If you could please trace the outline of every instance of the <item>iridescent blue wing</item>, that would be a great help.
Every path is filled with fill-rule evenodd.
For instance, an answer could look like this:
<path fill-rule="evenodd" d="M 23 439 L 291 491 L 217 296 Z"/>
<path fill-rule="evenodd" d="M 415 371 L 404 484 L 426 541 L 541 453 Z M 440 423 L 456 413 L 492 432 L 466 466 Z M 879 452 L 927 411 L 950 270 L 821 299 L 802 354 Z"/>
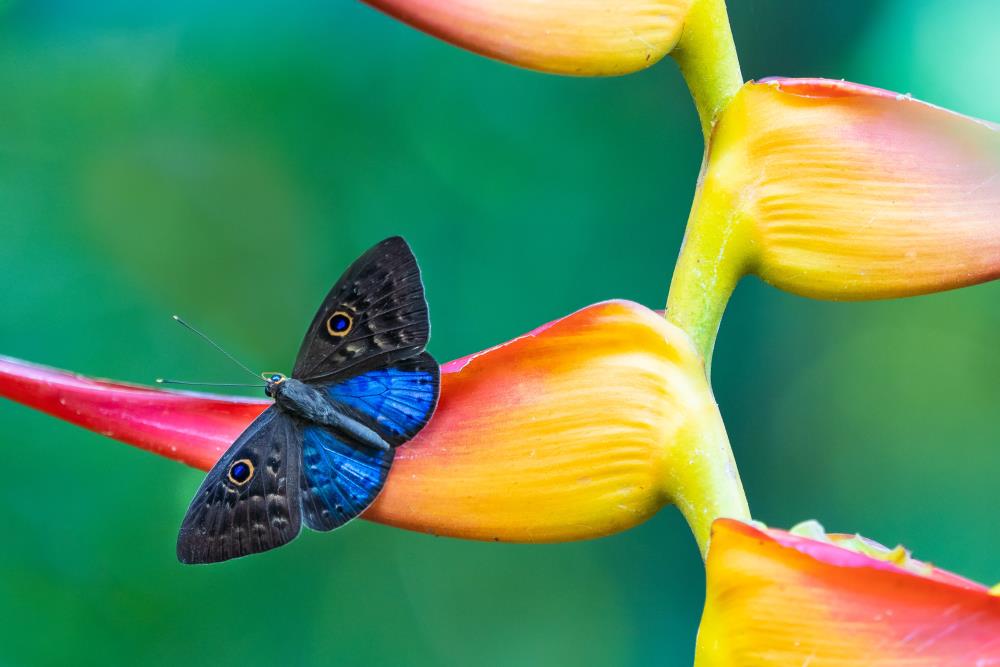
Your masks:
<path fill-rule="evenodd" d="M 385 482 L 393 457 L 393 451 L 375 449 L 350 440 L 346 435 L 318 426 L 306 426 L 303 446 L 303 468 L 301 486 L 303 519 L 308 526 L 316 530 L 331 530 L 357 516 L 374 501 Z M 439 366 L 430 354 L 422 354 L 336 382 L 320 386 L 334 404 L 373 430 L 393 447 L 414 437 L 428 422 L 438 400 L 440 381 Z"/>
<path fill-rule="evenodd" d="M 314 530 L 329 531 L 342 525 L 360 514 L 374 501 L 384 484 L 394 456 L 394 450 L 373 449 L 348 443 L 344 438 L 321 426 L 309 425 L 304 428 L 303 451 L 303 466 L 301 484 L 301 508 L 302 518 L 306 525 Z"/>
<path fill-rule="evenodd" d="M 429 420 L 437 404 L 440 384 L 440 372 L 438 364 L 429 353 L 424 352 L 419 355 L 324 386 L 323 390 L 337 405 L 346 405 L 354 416 L 378 433 L 390 445 L 397 446 L 413 438 Z"/>
<path fill-rule="evenodd" d="M 178 535 L 177 556 L 182 563 L 204 563 L 217 562 L 268 550 L 283 545 L 297 536 L 301 528 L 299 489 L 300 469 L 300 425 L 295 419 L 272 406 L 263 412 L 240 436 L 210 471 L 192 500 Z"/>

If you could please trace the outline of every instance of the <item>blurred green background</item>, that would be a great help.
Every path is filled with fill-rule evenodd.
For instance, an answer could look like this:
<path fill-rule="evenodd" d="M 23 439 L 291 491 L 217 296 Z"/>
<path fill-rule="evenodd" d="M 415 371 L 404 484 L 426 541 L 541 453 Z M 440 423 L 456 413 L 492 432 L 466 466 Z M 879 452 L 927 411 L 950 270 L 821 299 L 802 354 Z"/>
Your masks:
<path fill-rule="evenodd" d="M 257 369 L 288 368 L 312 310 L 344 266 L 369 244 L 396 232 L 410 239 L 424 268 L 435 328 L 431 351 L 444 360 L 490 346 L 595 301 L 619 296 L 662 308 L 699 165 L 701 141 L 696 117 L 676 68 L 669 59 L 640 75 L 601 80 L 559 78 L 518 70 L 441 44 L 358 3 L 335 0 L 172 2 L 6 0 L 0 8 L 0 353 L 96 375 L 147 383 L 157 376 L 241 380 L 239 371 L 168 320 L 176 311 L 210 332 Z M 306 534 L 291 547 L 219 567 L 185 568 L 174 560 L 175 531 L 202 474 L 6 402 L 0 404 L 5 482 L 0 488 L 5 524 L 0 565 L 0 665 L 111 664 L 577 665 L 690 664 L 703 594 L 703 569 L 684 523 L 672 507 L 636 530 L 597 541 L 549 546 L 483 544 L 436 538 L 358 521 L 334 535 Z M 1000 284 L 896 302 L 841 304 L 807 301 L 749 280 L 738 289 L 723 324 L 712 377 L 756 516 L 779 527 L 815 516 L 833 531 L 858 531 L 980 580 L 996 582 L 1000 401 Z M 730 8 L 745 75 L 828 76 L 883 86 L 981 117 L 1000 120 L 998 3 L 948 0 L 846 0 L 838 3 L 734 2 Z"/>

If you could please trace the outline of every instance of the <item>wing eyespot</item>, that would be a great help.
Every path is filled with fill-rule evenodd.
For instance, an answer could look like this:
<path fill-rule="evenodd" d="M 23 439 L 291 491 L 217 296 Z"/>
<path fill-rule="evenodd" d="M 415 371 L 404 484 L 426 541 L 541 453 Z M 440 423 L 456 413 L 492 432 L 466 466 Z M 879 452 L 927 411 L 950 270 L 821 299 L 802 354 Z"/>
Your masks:
<path fill-rule="evenodd" d="M 252 462 L 248 459 L 244 458 L 236 461 L 231 464 L 227 472 L 228 479 L 234 484 L 238 486 L 243 486 L 253 478 L 255 470 Z"/>
<path fill-rule="evenodd" d="M 326 319 L 326 329 L 328 334 L 335 338 L 341 338 L 347 335 L 351 330 L 353 326 L 353 319 L 351 315 L 344 311 L 336 311 Z"/>

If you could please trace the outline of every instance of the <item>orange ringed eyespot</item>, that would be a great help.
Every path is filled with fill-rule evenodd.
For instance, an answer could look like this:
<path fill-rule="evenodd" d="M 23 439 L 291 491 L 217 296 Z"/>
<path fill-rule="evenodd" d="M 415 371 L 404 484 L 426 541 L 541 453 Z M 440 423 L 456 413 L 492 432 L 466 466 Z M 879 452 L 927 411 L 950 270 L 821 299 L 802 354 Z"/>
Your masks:
<path fill-rule="evenodd" d="M 335 337 L 342 337 L 347 335 L 351 330 L 353 323 L 353 318 L 347 313 L 343 311 L 337 311 L 331 315 L 326 321 L 326 328 L 329 335 Z"/>
<path fill-rule="evenodd" d="M 245 458 L 233 462 L 230 466 L 227 474 L 230 481 L 237 486 L 242 486 L 251 480 L 254 474 L 254 466 L 250 460 Z"/>

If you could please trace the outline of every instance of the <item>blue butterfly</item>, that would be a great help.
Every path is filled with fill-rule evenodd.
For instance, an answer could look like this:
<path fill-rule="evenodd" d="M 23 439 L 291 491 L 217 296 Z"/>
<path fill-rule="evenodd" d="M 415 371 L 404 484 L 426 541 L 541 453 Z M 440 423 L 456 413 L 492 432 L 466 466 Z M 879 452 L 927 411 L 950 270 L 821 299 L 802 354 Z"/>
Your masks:
<path fill-rule="evenodd" d="M 189 507 L 178 536 L 177 555 L 182 563 L 218 562 L 279 547 L 295 538 L 304 524 L 317 531 L 331 531 L 359 515 L 374 501 L 386 481 L 396 447 L 415 436 L 428 422 L 437 404 L 440 384 L 439 365 L 424 349 L 431 331 L 420 271 L 409 245 L 396 236 L 379 243 L 354 262 L 328 294 L 306 334 L 290 377 L 277 373 L 266 377 L 266 394 L 275 400 L 240 436 L 208 474 Z"/>

